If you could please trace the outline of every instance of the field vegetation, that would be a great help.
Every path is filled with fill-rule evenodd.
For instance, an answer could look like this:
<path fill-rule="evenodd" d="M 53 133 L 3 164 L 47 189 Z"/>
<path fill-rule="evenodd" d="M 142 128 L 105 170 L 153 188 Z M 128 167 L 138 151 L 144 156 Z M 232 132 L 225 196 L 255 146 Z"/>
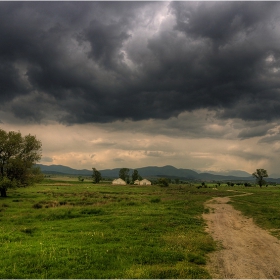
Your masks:
<path fill-rule="evenodd" d="M 170 184 L 169 187 L 151 186 L 115 186 L 108 184 L 94 184 L 73 178 L 46 179 L 41 183 L 31 187 L 10 190 L 7 198 L 0 198 L 0 217 L 1 221 L 0 234 L 1 247 L 0 252 L 0 278 L 84 278 L 163 278 L 211 278 L 205 267 L 209 253 L 218 248 L 215 242 L 205 231 L 205 224 L 201 214 L 211 210 L 204 208 L 204 202 L 215 196 L 227 196 L 247 191 L 253 192 L 255 195 L 234 198 L 234 205 L 244 211 L 246 215 L 258 215 L 265 206 L 268 213 L 264 225 L 273 217 L 270 227 L 280 226 L 276 217 L 280 210 L 279 199 L 280 191 L 278 187 L 274 187 L 263 189 L 238 187 L 236 193 L 227 191 L 233 187 L 212 185 L 204 186 L 185 184 Z M 262 220 L 263 216 L 255 218 Z"/>
<path fill-rule="evenodd" d="M 237 197 L 232 197 L 231 202 L 235 209 L 239 210 L 246 216 L 252 218 L 255 223 L 259 226 L 270 231 L 272 234 L 280 239 L 280 186 L 261 187 L 253 187 L 245 188 L 246 192 L 252 193 L 252 195 Z"/>
<path fill-rule="evenodd" d="M 205 224 L 201 217 L 204 210 L 203 203 L 215 195 L 221 196 L 229 194 L 225 190 L 218 191 L 210 188 L 198 189 L 194 186 L 184 185 L 171 185 L 165 188 L 157 186 L 116 186 L 90 183 L 77 180 L 68 180 L 61 181 L 47 180 L 33 187 L 16 189 L 10 189 L 8 197 L 0 201 L 0 217 L 1 221 L 0 234 L 1 247 L 0 252 L 0 278 L 207 278 L 211 277 L 204 268 L 207 258 L 207 253 L 214 250 L 216 246 L 212 239 L 204 230 Z"/>

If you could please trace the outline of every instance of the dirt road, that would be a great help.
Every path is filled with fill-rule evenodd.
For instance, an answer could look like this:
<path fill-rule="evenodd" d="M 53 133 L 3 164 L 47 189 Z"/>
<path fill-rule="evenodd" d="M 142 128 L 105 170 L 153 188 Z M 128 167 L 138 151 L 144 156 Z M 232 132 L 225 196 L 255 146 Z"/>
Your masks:
<path fill-rule="evenodd" d="M 264 230 L 255 225 L 252 220 L 245 217 L 238 211 L 234 209 L 231 205 L 226 203 L 231 199 L 228 197 L 219 197 L 207 202 L 206 207 L 210 208 L 210 213 L 202 215 L 207 223 L 207 230 L 220 245 L 222 249 L 210 254 L 210 260 L 207 267 L 213 278 L 219 278 L 226 279 L 230 278 L 241 279 L 263 279 L 267 278 L 274 279 L 280 279 L 280 240 L 274 237 Z"/>

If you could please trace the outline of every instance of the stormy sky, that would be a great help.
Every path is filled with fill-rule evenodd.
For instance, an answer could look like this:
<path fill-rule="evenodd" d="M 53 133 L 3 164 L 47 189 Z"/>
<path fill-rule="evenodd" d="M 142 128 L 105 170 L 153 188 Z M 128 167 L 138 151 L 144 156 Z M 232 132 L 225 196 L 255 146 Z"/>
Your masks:
<path fill-rule="evenodd" d="M 0 2 L 0 120 L 2 129 L 20 131 L 24 134 L 31 133 L 41 140 L 43 145 L 42 164 L 61 164 L 80 169 L 125 167 L 134 168 L 152 165 L 162 166 L 169 164 L 179 168 L 214 170 L 240 169 L 252 173 L 257 168 L 266 168 L 269 174 L 276 173 L 280 175 L 280 124 L 280 2 L 193 2 L 165 2 L 161 1 L 147 2 L 90 2 L 13 2 Z"/>

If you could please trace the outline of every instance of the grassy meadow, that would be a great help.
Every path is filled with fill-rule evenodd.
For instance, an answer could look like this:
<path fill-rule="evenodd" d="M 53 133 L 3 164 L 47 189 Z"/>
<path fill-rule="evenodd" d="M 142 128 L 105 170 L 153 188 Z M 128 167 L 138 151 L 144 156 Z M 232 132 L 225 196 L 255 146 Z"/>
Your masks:
<path fill-rule="evenodd" d="M 79 182 L 76 178 L 71 179 L 47 180 L 33 187 L 9 190 L 8 197 L 0 199 L 0 240 L 1 244 L 0 255 L 0 278 L 140 278 L 212 278 L 205 268 L 207 260 L 207 254 L 217 248 L 215 242 L 205 231 L 205 223 L 202 218 L 202 213 L 209 210 L 204 208 L 203 203 L 212 197 L 234 195 L 226 190 L 230 187 L 209 188 L 198 188 L 185 184 L 166 187 L 152 186 L 117 186 L 101 184 L 96 185 L 89 182 Z M 277 210 L 280 209 L 279 201 L 280 190 L 276 188 L 262 191 L 255 188 L 239 188 L 240 191 L 254 191 L 257 197 L 264 199 L 266 192 L 273 193 Z M 234 204 L 238 207 L 247 203 L 246 199 L 252 200 L 254 196 L 234 198 Z M 266 198 L 271 201 L 268 193 Z"/>
<path fill-rule="evenodd" d="M 250 192 L 252 195 L 237 197 L 232 197 L 231 202 L 235 209 L 241 210 L 242 214 L 252 218 L 255 223 L 259 226 L 270 231 L 270 233 L 280 239 L 280 186 L 275 187 L 269 186 L 271 187 L 261 187 L 245 188 L 246 192 Z"/>

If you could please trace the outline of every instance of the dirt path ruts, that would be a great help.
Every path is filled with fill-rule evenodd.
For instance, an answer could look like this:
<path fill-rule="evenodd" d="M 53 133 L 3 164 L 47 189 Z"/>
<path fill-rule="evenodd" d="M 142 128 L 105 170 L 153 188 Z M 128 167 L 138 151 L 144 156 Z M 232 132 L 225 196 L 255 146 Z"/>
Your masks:
<path fill-rule="evenodd" d="M 226 279 L 230 278 L 241 279 L 280 279 L 280 241 L 264 230 L 255 225 L 252 220 L 243 216 L 240 211 L 235 210 L 231 205 L 226 203 L 230 200 L 230 197 L 217 197 L 206 203 L 206 207 L 210 208 L 210 213 L 202 215 L 207 223 L 207 230 L 213 237 L 217 241 L 221 243 L 222 249 L 210 254 L 210 259 L 207 267 L 213 278 L 219 278 Z"/>

